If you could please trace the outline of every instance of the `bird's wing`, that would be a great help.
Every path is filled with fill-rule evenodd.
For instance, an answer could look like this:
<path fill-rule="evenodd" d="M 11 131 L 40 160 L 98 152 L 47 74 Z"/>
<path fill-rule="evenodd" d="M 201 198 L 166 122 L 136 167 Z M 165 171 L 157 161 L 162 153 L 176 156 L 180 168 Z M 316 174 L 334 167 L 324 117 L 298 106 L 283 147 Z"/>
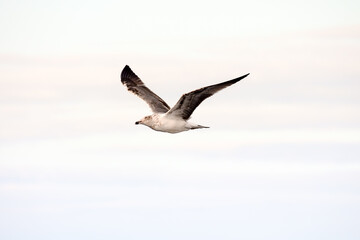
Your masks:
<path fill-rule="evenodd" d="M 170 108 L 165 101 L 158 96 L 154 93 L 148 88 L 145 85 L 137 75 L 132 71 L 128 65 L 126 65 L 123 70 L 121 74 L 121 81 L 127 88 L 127 90 L 133 93 L 138 96 L 146 102 L 154 113 L 166 113 Z"/>
<path fill-rule="evenodd" d="M 167 114 L 169 116 L 177 117 L 181 118 L 185 120 L 189 119 L 194 110 L 200 105 L 202 101 L 211 96 L 217 92 L 237 82 L 249 75 L 250 74 L 245 75 L 238 78 L 221 83 L 201 88 L 183 95 L 174 106 L 175 107 L 171 108 Z"/>

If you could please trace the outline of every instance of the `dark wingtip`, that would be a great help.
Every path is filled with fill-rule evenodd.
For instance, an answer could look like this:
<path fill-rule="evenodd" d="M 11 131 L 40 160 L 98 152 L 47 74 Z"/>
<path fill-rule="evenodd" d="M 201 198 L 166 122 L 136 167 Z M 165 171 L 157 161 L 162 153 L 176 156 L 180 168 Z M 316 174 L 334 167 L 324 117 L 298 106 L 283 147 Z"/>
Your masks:
<path fill-rule="evenodd" d="M 126 64 L 121 73 L 121 77 L 127 72 L 130 70 L 131 70 L 129 66 L 127 65 Z"/>
<path fill-rule="evenodd" d="M 130 71 L 132 71 L 130 67 L 127 65 L 126 64 L 122 71 L 121 75 L 122 75 L 127 72 Z"/>
<path fill-rule="evenodd" d="M 247 73 L 249 74 L 246 74 L 242 76 L 229 81 L 230 82 L 235 83 L 243 79 L 249 75 L 251 73 Z"/>
<path fill-rule="evenodd" d="M 246 74 L 238 78 L 238 80 L 240 80 L 248 76 L 250 73 L 249 73 L 247 74 Z"/>
<path fill-rule="evenodd" d="M 139 79 L 139 78 L 131 69 L 127 64 L 122 71 L 120 75 L 121 80 L 123 83 L 123 79 L 127 78 L 134 79 Z"/>

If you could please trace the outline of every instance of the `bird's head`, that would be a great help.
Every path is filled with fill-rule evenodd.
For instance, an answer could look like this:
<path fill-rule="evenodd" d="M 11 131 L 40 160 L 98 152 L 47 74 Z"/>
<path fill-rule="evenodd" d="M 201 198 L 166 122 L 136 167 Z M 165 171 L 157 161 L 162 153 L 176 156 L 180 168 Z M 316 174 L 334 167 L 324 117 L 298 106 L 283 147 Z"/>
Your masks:
<path fill-rule="evenodd" d="M 151 116 L 146 116 L 140 120 L 135 122 L 136 125 L 141 124 L 148 126 L 151 126 L 152 124 L 152 116 L 150 115 Z"/>

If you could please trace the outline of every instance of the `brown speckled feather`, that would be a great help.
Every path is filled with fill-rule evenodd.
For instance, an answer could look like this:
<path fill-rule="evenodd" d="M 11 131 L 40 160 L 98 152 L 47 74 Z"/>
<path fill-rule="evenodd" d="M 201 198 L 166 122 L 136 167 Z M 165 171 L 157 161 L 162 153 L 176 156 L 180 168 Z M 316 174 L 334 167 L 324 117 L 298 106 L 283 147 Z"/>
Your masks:
<path fill-rule="evenodd" d="M 165 101 L 158 96 L 148 88 L 145 85 L 137 75 L 132 71 L 128 65 L 126 65 L 123 70 L 121 74 L 121 82 L 126 86 L 128 90 L 138 96 L 146 102 L 154 113 L 167 113 L 170 108 Z"/>
<path fill-rule="evenodd" d="M 211 96 L 217 92 L 237 82 L 249 75 L 249 73 L 238 78 L 221 83 L 213 85 L 198 89 L 194 91 L 184 94 L 178 101 L 173 108 L 171 108 L 167 114 L 169 116 L 179 117 L 185 120 L 189 119 L 194 110 L 200 105 L 202 101 Z"/>

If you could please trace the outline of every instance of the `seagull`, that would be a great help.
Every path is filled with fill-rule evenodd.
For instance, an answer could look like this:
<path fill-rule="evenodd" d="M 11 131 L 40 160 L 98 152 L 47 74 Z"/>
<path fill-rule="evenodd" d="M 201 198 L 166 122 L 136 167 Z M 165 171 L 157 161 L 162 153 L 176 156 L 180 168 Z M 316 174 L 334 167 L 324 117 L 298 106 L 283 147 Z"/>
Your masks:
<path fill-rule="evenodd" d="M 126 86 L 127 90 L 138 96 L 148 104 L 154 114 L 146 116 L 140 120 L 135 122 L 136 125 L 141 124 L 149 127 L 153 130 L 170 133 L 177 133 L 189 130 L 207 128 L 207 127 L 189 122 L 188 121 L 191 115 L 194 111 L 201 103 L 203 101 L 217 92 L 235 83 L 248 76 L 249 73 L 235 79 L 201 88 L 196 90 L 182 95 L 176 104 L 172 108 L 162 99 L 148 88 L 145 85 L 142 81 L 131 69 L 127 64 L 121 72 L 121 83 Z"/>

